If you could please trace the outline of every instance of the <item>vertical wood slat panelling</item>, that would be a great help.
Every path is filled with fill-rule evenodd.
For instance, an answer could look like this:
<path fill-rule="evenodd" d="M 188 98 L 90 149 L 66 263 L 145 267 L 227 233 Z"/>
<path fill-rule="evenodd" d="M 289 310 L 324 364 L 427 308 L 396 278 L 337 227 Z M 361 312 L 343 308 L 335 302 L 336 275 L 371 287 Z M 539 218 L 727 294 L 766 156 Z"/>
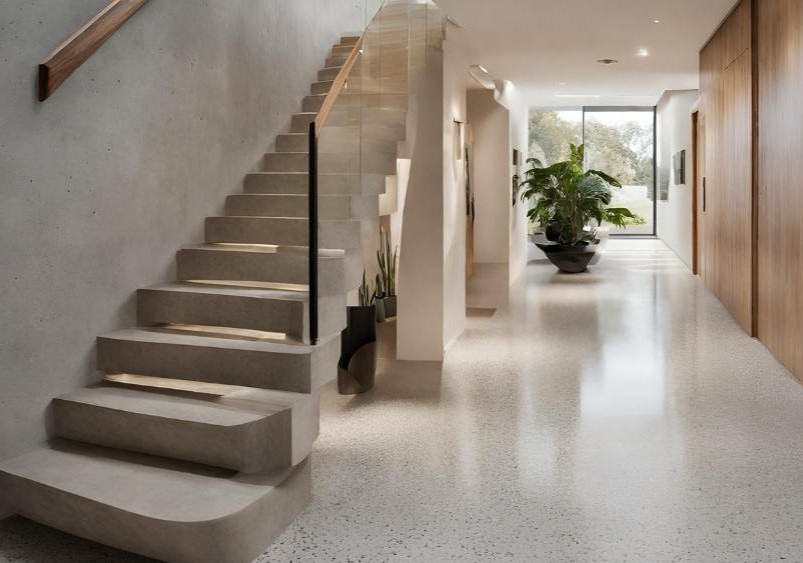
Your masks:
<path fill-rule="evenodd" d="M 803 240 L 803 133 L 803 6 L 800 0 L 759 0 L 756 11 L 758 88 L 759 94 L 758 114 L 759 138 L 757 155 L 758 173 L 758 207 L 757 211 L 758 231 L 758 337 L 779 360 L 798 378 L 803 378 Z"/>
<path fill-rule="evenodd" d="M 751 31 L 751 0 L 742 0 L 701 52 L 701 112 L 705 121 L 705 146 L 706 212 L 701 214 L 700 232 L 703 239 L 700 266 L 701 278 L 747 332 L 752 333 L 753 255 L 752 140 L 753 132 Z"/>

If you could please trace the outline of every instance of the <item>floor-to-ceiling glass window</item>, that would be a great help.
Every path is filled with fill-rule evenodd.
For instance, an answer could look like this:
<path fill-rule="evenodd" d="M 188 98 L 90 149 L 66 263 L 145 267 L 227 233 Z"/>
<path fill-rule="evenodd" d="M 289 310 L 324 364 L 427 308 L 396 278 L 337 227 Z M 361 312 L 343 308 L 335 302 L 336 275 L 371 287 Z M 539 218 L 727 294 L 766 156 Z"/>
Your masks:
<path fill-rule="evenodd" d="M 611 233 L 617 235 L 654 235 L 656 231 L 655 216 L 655 109 L 651 107 L 624 108 L 620 107 L 586 107 L 562 109 L 540 109 L 532 111 L 530 117 L 530 156 L 538 158 L 547 166 L 566 159 L 568 154 L 568 143 L 585 143 L 587 167 L 604 171 L 619 179 L 624 188 L 616 191 L 615 199 L 612 205 L 626 207 L 643 219 L 642 223 L 623 229 L 611 228 Z"/>

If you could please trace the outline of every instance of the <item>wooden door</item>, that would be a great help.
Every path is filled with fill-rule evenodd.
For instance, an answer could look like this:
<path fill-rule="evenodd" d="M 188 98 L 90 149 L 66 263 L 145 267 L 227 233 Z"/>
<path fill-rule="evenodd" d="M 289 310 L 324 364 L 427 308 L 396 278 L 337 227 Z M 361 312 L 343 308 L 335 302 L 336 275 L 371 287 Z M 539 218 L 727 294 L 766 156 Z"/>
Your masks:
<path fill-rule="evenodd" d="M 758 106 L 759 128 L 757 186 L 757 336 L 783 364 L 799 378 L 803 378 L 803 104 L 803 6 L 800 0 L 760 0 L 757 5 L 757 66 L 760 97 Z"/>
<path fill-rule="evenodd" d="M 704 114 L 705 172 L 705 210 L 700 230 L 702 250 L 700 264 L 701 278 L 747 332 L 753 333 L 753 233 L 752 158 L 753 116 L 752 97 L 751 0 L 742 0 L 701 53 L 701 110 Z"/>
<path fill-rule="evenodd" d="M 694 169 L 692 207 L 693 221 L 693 274 L 701 275 L 701 270 L 700 264 L 705 261 L 706 252 L 705 243 L 707 238 L 703 237 L 706 205 L 705 152 L 705 117 L 698 111 L 693 114 L 693 156 Z"/>

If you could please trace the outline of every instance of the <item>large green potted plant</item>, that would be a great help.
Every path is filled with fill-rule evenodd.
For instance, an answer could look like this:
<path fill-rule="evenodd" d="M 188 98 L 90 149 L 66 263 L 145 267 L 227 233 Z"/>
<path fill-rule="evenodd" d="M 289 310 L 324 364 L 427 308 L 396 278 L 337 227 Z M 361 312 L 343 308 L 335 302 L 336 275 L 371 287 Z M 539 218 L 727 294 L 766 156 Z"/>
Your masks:
<path fill-rule="evenodd" d="M 586 270 L 596 251 L 597 228 L 605 222 L 624 229 L 629 225 L 644 223 L 642 219 L 626 208 L 610 207 L 615 189 L 623 187 L 619 181 L 606 173 L 596 170 L 584 170 L 584 145 L 570 145 L 570 160 L 546 167 L 536 158 L 527 159 L 532 168 L 526 171 L 521 198 L 532 203 L 528 213 L 530 220 L 541 225 L 549 242 L 536 244 L 545 252 L 548 259 L 563 272 L 578 273 Z"/>

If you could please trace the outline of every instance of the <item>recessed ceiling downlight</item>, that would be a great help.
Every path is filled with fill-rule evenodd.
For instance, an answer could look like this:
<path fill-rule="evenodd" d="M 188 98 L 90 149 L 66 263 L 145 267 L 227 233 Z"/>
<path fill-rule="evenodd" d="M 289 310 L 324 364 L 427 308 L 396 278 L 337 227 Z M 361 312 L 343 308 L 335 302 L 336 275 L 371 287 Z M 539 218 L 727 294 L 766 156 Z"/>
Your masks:
<path fill-rule="evenodd" d="M 619 61 L 616 59 L 605 58 L 601 59 L 596 60 L 599 64 L 608 65 L 617 64 Z"/>

